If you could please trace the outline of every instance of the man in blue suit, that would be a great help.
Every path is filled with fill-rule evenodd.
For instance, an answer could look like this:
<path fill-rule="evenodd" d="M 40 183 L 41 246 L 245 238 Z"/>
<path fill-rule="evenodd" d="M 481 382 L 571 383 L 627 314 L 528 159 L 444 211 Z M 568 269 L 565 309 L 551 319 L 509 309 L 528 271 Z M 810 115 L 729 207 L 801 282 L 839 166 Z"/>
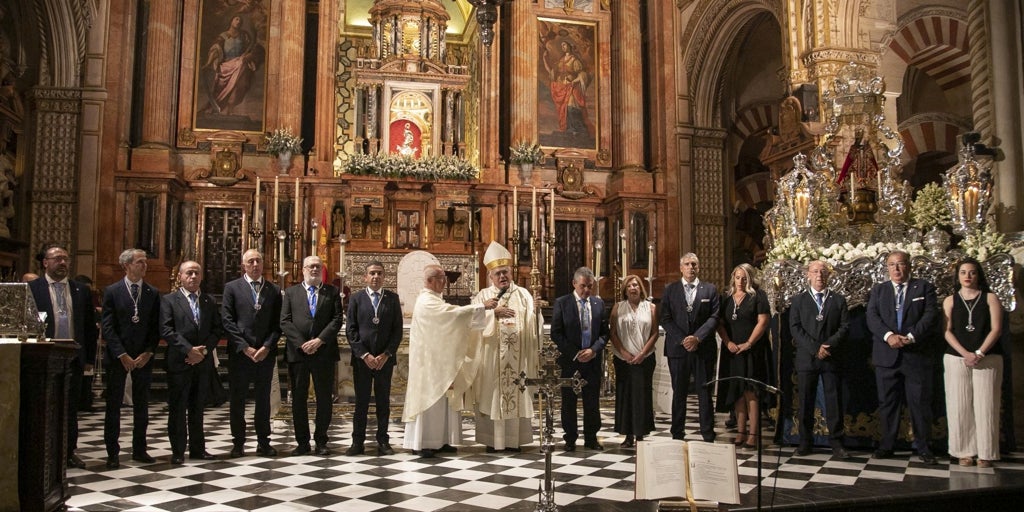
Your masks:
<path fill-rule="evenodd" d="M 209 382 L 215 369 L 213 361 L 214 351 L 223 333 L 220 311 L 215 301 L 210 295 L 201 292 L 202 268 L 196 261 L 187 261 L 180 264 L 178 278 L 181 288 L 162 297 L 160 308 L 161 335 L 167 344 L 166 360 L 168 385 L 168 434 L 172 450 L 171 463 L 177 465 L 183 464 L 186 440 L 190 450 L 190 458 L 194 460 L 211 460 L 215 457 L 205 450 L 204 409 L 209 391 Z"/>
<path fill-rule="evenodd" d="M 698 279 L 699 261 L 695 254 L 687 253 L 680 258 L 680 271 L 683 278 L 666 286 L 660 307 L 660 324 L 666 331 L 664 354 L 667 358 L 673 391 L 671 432 L 673 439 L 684 439 L 689 380 L 693 376 L 698 398 L 700 433 L 704 441 L 712 442 L 715 438 L 714 423 L 714 413 L 710 390 L 706 384 L 715 376 L 714 370 L 718 354 L 715 335 L 719 314 L 719 296 L 713 284 L 703 282 Z"/>
<path fill-rule="evenodd" d="M 49 246 L 44 249 L 42 262 L 44 275 L 29 283 L 38 311 L 46 314 L 46 337 L 74 341 L 79 345 L 77 356 L 72 362 L 70 370 L 71 375 L 68 402 L 67 466 L 83 469 L 87 466 L 75 453 L 78 437 L 78 413 L 84 372 L 92 370 L 96 355 L 98 332 L 91 295 L 88 288 L 68 278 L 69 274 L 69 256 L 66 250 L 58 246 Z"/>
<path fill-rule="evenodd" d="M 932 381 L 934 370 L 933 353 L 935 348 L 938 313 L 935 287 L 928 281 L 911 277 L 908 252 L 894 251 L 887 256 L 886 265 L 890 281 L 875 285 L 871 291 L 867 307 L 867 323 L 872 336 L 872 355 L 878 391 L 881 438 L 878 449 L 873 453 L 876 458 L 892 457 L 897 434 L 902 406 L 906 403 L 910 411 L 914 437 L 914 447 L 925 464 L 937 464 L 929 445 L 932 423 Z"/>
<path fill-rule="evenodd" d="M 571 377 L 578 370 L 587 383 L 582 390 L 584 434 L 584 447 L 595 450 L 603 449 L 596 436 L 601 427 L 599 397 L 603 365 L 603 350 L 609 336 L 609 325 L 603 299 L 591 296 L 595 281 L 594 273 L 588 268 L 580 267 L 574 274 L 573 284 L 574 292 L 556 299 L 551 326 L 551 338 L 560 352 L 558 361 L 563 377 Z M 577 405 L 577 396 L 573 390 L 563 387 L 561 418 L 564 433 L 565 451 L 573 452 L 578 438 Z"/>
<path fill-rule="evenodd" d="M 254 387 L 254 427 L 257 437 L 257 455 L 274 458 L 278 452 L 270 445 L 270 406 L 271 386 L 278 350 L 277 344 L 281 336 L 280 317 L 282 302 L 280 288 L 263 278 L 263 256 L 258 250 L 248 249 L 242 257 L 243 276 L 227 283 L 224 288 L 222 299 L 222 313 L 224 329 L 227 335 L 229 360 L 230 422 L 233 444 L 230 456 L 235 458 L 244 456 L 246 436 L 245 401 L 251 383 Z"/>
<path fill-rule="evenodd" d="M 106 367 L 107 393 L 104 427 L 104 440 L 108 455 L 106 465 L 111 470 L 119 467 L 121 420 L 121 407 L 124 397 L 127 375 L 131 375 L 133 416 L 132 459 L 144 463 L 156 462 L 147 452 L 147 431 L 149 420 L 149 393 L 152 380 L 152 360 L 160 339 L 159 309 L 160 299 L 158 290 L 143 281 L 148 267 L 146 251 L 138 249 L 127 249 L 120 254 L 119 262 L 125 272 L 124 278 L 106 287 L 103 296 L 101 322 L 105 344 L 104 361 Z"/>

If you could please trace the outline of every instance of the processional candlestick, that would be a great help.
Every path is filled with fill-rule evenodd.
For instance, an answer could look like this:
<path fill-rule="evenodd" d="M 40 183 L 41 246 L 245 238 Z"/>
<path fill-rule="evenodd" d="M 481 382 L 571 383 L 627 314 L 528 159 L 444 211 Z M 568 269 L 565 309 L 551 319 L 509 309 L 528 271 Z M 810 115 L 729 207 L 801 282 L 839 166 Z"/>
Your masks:
<path fill-rule="evenodd" d="M 561 387 L 570 387 L 578 396 L 587 382 L 581 375 L 579 371 L 575 372 L 572 378 L 561 378 L 561 369 L 556 360 L 560 353 L 553 344 L 549 344 L 539 351 L 543 363 L 540 367 L 537 378 L 527 378 L 526 373 L 522 371 L 515 381 L 521 392 L 525 390 L 527 386 L 536 386 L 539 394 L 540 413 L 544 422 L 541 429 L 541 450 L 545 457 L 544 486 L 539 490 L 537 512 L 554 512 L 559 509 L 555 503 L 552 466 L 552 455 L 555 445 L 553 419 L 553 403 L 554 395 Z"/>

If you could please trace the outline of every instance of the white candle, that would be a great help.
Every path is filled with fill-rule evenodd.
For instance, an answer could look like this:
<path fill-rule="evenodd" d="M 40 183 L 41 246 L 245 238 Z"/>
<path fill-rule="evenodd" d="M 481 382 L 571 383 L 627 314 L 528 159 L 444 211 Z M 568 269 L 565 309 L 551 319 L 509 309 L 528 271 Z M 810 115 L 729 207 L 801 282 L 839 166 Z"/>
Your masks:
<path fill-rule="evenodd" d="M 518 200 L 517 187 L 514 186 L 513 192 L 512 207 L 512 228 L 513 234 L 518 234 Z"/>
<path fill-rule="evenodd" d="M 532 197 L 531 220 L 531 236 L 535 236 L 538 231 L 537 220 L 538 211 L 537 213 L 537 206 L 536 187 L 532 187 Z"/>
<path fill-rule="evenodd" d="M 311 250 L 310 255 L 317 255 L 317 227 L 314 223 L 311 226 L 311 233 L 310 240 Z"/>
<path fill-rule="evenodd" d="M 648 245 L 648 276 L 649 283 L 653 283 L 654 275 L 654 244 L 652 243 Z"/>
<path fill-rule="evenodd" d="M 279 181 L 278 176 L 275 176 L 274 184 L 273 205 L 273 213 L 274 225 L 275 229 L 280 229 L 279 208 Z"/>
<path fill-rule="evenodd" d="M 549 232 L 549 236 L 553 241 L 555 234 L 555 191 L 553 188 L 551 191 L 551 200 L 549 216 L 550 229 Z"/>
<path fill-rule="evenodd" d="M 339 238 L 339 273 L 344 275 L 345 271 L 345 250 L 346 240 L 343 234 Z"/>
<path fill-rule="evenodd" d="M 628 257 L 627 236 L 627 232 L 625 228 L 620 231 L 621 260 L 621 271 L 622 269 L 621 277 L 624 278 L 628 273 Z"/>
<path fill-rule="evenodd" d="M 300 228 L 300 224 L 299 220 L 301 217 L 301 213 L 299 209 L 300 205 L 300 197 L 299 199 L 300 189 L 299 180 L 297 177 L 295 180 L 294 207 L 294 211 L 293 215 L 295 227 L 295 231 L 298 231 Z"/>
<path fill-rule="evenodd" d="M 278 238 L 278 247 L 279 251 L 278 256 L 278 261 L 279 273 L 282 273 L 284 270 L 285 240 Z"/>
<path fill-rule="evenodd" d="M 595 276 L 599 278 L 601 274 L 602 246 L 598 245 L 595 249 L 596 251 L 595 272 Z"/>
<path fill-rule="evenodd" d="M 259 222 L 260 212 L 260 201 L 261 183 L 260 178 L 258 175 L 256 178 L 256 185 L 254 197 L 253 211 L 252 216 L 253 216 L 252 221 L 253 225 L 258 228 L 260 224 Z"/>

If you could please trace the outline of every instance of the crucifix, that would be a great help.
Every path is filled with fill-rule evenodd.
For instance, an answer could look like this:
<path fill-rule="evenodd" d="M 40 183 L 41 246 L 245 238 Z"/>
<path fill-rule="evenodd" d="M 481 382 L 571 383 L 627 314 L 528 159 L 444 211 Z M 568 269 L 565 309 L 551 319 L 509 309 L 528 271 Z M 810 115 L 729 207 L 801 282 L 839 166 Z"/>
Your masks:
<path fill-rule="evenodd" d="M 555 393 L 562 387 L 570 387 L 578 396 L 587 382 L 582 378 L 580 372 L 576 371 L 572 378 L 560 378 L 561 369 L 557 362 L 559 352 L 553 344 L 549 343 L 539 352 L 543 363 L 539 369 L 537 378 L 527 378 L 526 373 L 522 371 L 515 381 L 521 391 L 525 391 L 526 386 L 536 386 L 540 395 L 539 402 L 540 414 L 543 419 L 543 424 L 541 430 L 541 451 L 545 457 L 544 488 L 539 488 L 538 504 L 535 512 L 555 512 L 559 509 L 555 503 L 553 483 L 552 462 L 552 454 L 555 446 L 553 420 L 553 401 Z"/>

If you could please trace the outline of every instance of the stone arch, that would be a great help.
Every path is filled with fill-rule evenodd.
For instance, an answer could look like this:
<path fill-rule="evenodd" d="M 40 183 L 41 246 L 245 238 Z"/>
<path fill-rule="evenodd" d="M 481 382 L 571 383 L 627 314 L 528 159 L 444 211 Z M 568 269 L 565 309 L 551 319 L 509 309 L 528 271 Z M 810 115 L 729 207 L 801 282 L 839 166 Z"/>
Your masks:
<path fill-rule="evenodd" d="M 21 43 L 29 53 L 29 59 L 38 58 L 37 76 L 31 77 L 31 85 L 58 88 L 75 88 L 81 85 L 82 72 L 87 46 L 87 34 L 97 10 L 96 0 L 37 0 L 30 2 L 21 2 L 17 8 L 12 9 L 11 13 L 20 27 L 28 27 L 17 34 L 22 38 Z"/>
<path fill-rule="evenodd" d="M 957 154 L 958 150 L 958 136 L 971 128 L 970 123 L 966 120 L 943 114 L 931 114 L 927 115 L 917 115 L 900 124 L 898 130 L 905 144 L 904 156 L 911 160 L 916 159 L 918 155 L 927 152 L 936 151 Z"/>

